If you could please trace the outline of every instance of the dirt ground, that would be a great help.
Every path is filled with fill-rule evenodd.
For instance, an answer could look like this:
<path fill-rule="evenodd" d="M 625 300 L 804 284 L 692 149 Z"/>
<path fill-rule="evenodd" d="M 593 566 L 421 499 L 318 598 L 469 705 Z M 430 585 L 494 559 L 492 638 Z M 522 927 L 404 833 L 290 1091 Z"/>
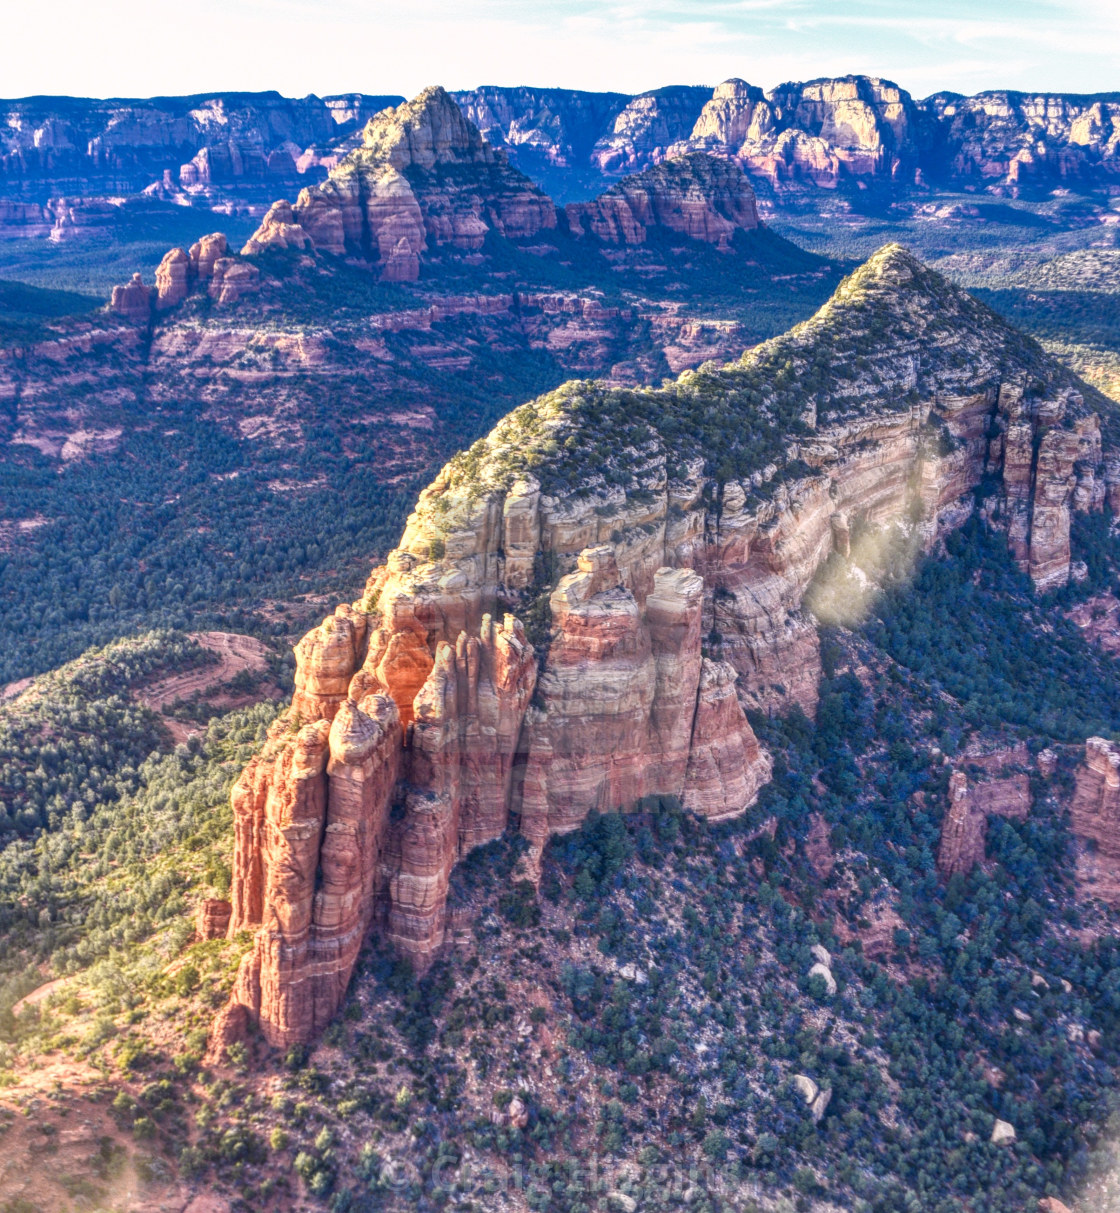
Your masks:
<path fill-rule="evenodd" d="M 141 1147 L 116 1124 L 109 1109 L 114 1090 L 97 1070 L 74 1058 L 42 1059 L 33 1071 L 21 1071 L 17 1086 L 0 1091 L 0 1208 L 27 1213 L 192 1213 L 230 1213 L 226 1200 L 191 1188 L 171 1176 L 165 1165 L 144 1155 Z"/>
<path fill-rule="evenodd" d="M 174 674 L 136 689 L 132 694 L 137 701 L 160 713 L 178 701 L 198 695 L 206 696 L 211 689 L 219 687 L 243 671 L 260 672 L 267 667 L 268 649 L 264 643 L 252 636 L 216 631 L 191 633 L 191 638 L 219 657 L 217 664 Z M 176 720 L 164 714 L 164 723 L 177 743 L 204 730 L 201 725 Z M 210 697 L 210 702 L 227 710 L 242 706 L 263 696 L 242 696 L 220 693 Z M 270 693 L 266 687 L 264 697 Z"/>

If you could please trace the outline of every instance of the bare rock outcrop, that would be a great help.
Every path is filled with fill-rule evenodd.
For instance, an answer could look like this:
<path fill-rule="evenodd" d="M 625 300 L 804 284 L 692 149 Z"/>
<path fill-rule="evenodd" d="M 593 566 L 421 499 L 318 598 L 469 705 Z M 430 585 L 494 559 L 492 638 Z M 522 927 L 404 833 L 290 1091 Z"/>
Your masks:
<path fill-rule="evenodd" d="M 658 228 L 726 248 L 736 231 L 751 231 L 760 227 L 754 193 L 741 170 L 735 164 L 701 153 L 691 153 L 665 162 L 642 173 L 629 177 L 591 202 L 568 204 L 566 211 L 570 228 L 575 235 L 591 234 L 608 244 L 638 245 L 644 243 L 650 230 Z"/>
<path fill-rule="evenodd" d="M 246 242 L 241 251 L 243 256 L 255 255 L 267 248 L 304 250 L 311 244 L 309 235 L 296 219 L 291 204 L 284 200 L 277 200 L 267 211 L 256 233 Z"/>
<path fill-rule="evenodd" d="M 165 254 L 156 270 L 155 281 L 157 295 L 156 304 L 158 309 L 165 310 L 176 306 L 186 298 L 190 290 L 191 262 L 188 253 L 181 248 L 173 248 Z"/>
<path fill-rule="evenodd" d="M 1030 762 L 1026 747 L 1021 744 L 1015 747 L 991 750 L 966 750 L 961 761 L 968 768 L 954 770 L 950 778 L 947 812 L 943 821 L 937 867 L 946 880 L 957 873 L 965 874 L 984 859 L 987 821 L 994 816 L 1020 820 L 1028 815 L 1031 805 L 1030 777 L 1024 767 Z"/>
<path fill-rule="evenodd" d="M 135 323 L 150 324 L 154 307 L 157 312 L 165 312 L 178 306 L 194 293 L 204 291 L 218 304 L 227 305 L 259 290 L 261 273 L 252 263 L 228 255 L 227 239 L 222 233 L 213 233 L 192 244 L 189 250 L 174 247 L 165 254 L 156 270 L 154 288 L 145 287 L 138 272 L 129 283 L 113 288 L 109 308 Z"/>
<path fill-rule="evenodd" d="M 243 959 L 231 1001 L 234 1021 L 254 1020 L 272 1045 L 282 1046 L 310 1038 L 330 1021 L 341 1001 L 372 915 L 387 841 L 390 800 L 400 764 L 400 727 L 394 702 L 376 695 L 340 704 L 331 721 L 322 718 L 293 735 L 277 729 L 264 752 L 246 770 L 232 793 L 235 817 L 234 910 L 229 930 L 258 929 L 253 950 Z"/>
<path fill-rule="evenodd" d="M 148 324 L 151 319 L 153 303 L 153 290 L 144 284 L 141 275 L 137 271 L 127 284 L 117 285 L 112 288 L 109 309 L 132 323 L 139 324 Z"/>
<path fill-rule="evenodd" d="M 669 148 L 683 139 L 692 128 L 710 94 L 703 87 L 677 86 L 650 91 L 631 98 L 615 117 L 610 131 L 597 141 L 591 155 L 592 162 L 604 173 L 620 175 L 642 170 L 664 158 Z"/>
<path fill-rule="evenodd" d="M 397 282 L 417 279 L 422 255 L 443 245 L 467 253 L 480 250 L 489 231 L 514 239 L 524 239 L 557 225 L 556 209 L 546 195 L 495 151 L 442 88 L 432 86 L 410 102 L 372 117 L 363 132 L 362 145 L 344 158 L 322 184 L 304 189 L 289 211 L 277 202 L 243 250 L 251 254 L 271 246 L 289 247 L 305 238 L 319 252 L 357 255 L 376 263 L 383 278 Z"/>
<path fill-rule="evenodd" d="M 196 911 L 196 935 L 199 940 L 211 940 L 225 937 L 227 932 L 232 911 L 231 903 L 226 899 L 208 898 L 200 902 Z"/>
<path fill-rule="evenodd" d="M 1086 740 L 1084 758 L 1075 771 L 1075 790 L 1070 806 L 1071 827 L 1076 837 L 1084 844 L 1078 857 L 1078 883 L 1087 895 L 1097 897 L 1111 904 L 1120 904 L 1120 748 L 1099 736 Z"/>
<path fill-rule="evenodd" d="M 708 819 L 739 814 L 753 802 L 771 769 L 745 714 L 751 708 L 815 707 L 820 670 L 818 635 L 806 598 L 825 562 L 852 562 L 858 533 L 896 535 L 925 548 L 970 516 L 981 481 L 1003 483 L 987 514 L 1043 589 L 1067 569 L 1070 512 L 1102 506 L 1100 429 L 1071 375 L 1055 363 L 1018 364 L 1022 344 L 1006 324 L 893 245 L 849 278 L 815 318 L 728 366 L 688 373 L 661 388 L 620 390 L 578 381 L 512 412 L 470 450 L 454 458 L 420 496 L 395 552 L 371 576 L 361 601 L 344 605 L 299 643 L 293 707 L 234 789 L 236 852 L 232 927 L 259 931 L 215 1040 L 256 1019 L 273 1042 L 308 1038 L 338 1006 L 361 934 L 374 921 L 401 950 L 424 962 L 444 941 L 448 878 L 458 858 L 516 823 L 537 859 L 549 836 L 577 828 L 592 810 L 629 810 L 649 796 L 673 796 Z M 1024 752 L 970 753 L 954 780 L 941 869 L 961 871 L 983 853 L 983 822 L 989 814 L 1021 815 L 1030 806 Z M 830 359 L 838 369 L 818 396 L 781 392 L 783 380 Z M 712 415 L 720 416 L 718 451 L 703 433 Z M 435 135 L 416 140 L 417 155 L 437 154 Z M 866 368 L 852 372 L 853 347 Z M 890 335 L 872 341 L 869 324 Z"/>

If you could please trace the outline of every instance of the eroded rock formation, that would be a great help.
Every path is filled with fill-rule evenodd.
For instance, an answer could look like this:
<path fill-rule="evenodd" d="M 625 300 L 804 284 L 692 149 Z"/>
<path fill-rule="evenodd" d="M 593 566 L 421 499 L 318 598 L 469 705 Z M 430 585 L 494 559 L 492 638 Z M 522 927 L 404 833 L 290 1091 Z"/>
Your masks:
<path fill-rule="evenodd" d="M 228 254 L 226 237 L 220 233 L 211 233 L 192 244 L 189 250 L 174 247 L 165 254 L 156 270 L 154 290 L 143 285 L 140 274 L 134 274 L 129 284 L 113 287 L 109 309 L 136 323 L 148 323 L 152 318 L 152 309 L 163 312 L 173 309 L 194 293 L 204 290 L 217 304 L 228 305 L 259 289 L 260 273 L 255 265 Z"/>
<path fill-rule="evenodd" d="M 127 284 L 114 286 L 112 290 L 109 309 L 132 323 L 147 324 L 151 319 L 153 300 L 153 290 L 144 284 L 140 273 L 136 272 Z"/>
<path fill-rule="evenodd" d="M 1070 806 L 1071 826 L 1076 837 L 1084 844 L 1078 857 L 1078 882 L 1085 893 L 1113 904 L 1120 903 L 1120 748 L 1099 736 L 1087 739 L 1083 760 L 1075 771 L 1075 790 Z"/>
<path fill-rule="evenodd" d="M 692 153 L 628 178 L 591 202 L 569 204 L 566 211 L 571 231 L 577 235 L 591 234 L 608 244 L 643 244 L 651 228 L 659 228 L 727 248 L 735 231 L 752 231 L 760 225 L 753 191 L 739 167 L 704 154 Z"/>
<path fill-rule="evenodd" d="M 274 244 L 289 248 L 294 240 L 306 237 L 319 252 L 362 255 L 377 264 L 384 279 L 409 282 L 418 278 L 421 255 L 445 245 L 466 253 L 479 251 L 489 231 L 520 240 L 557 225 L 556 208 L 544 193 L 493 150 L 442 87 L 426 89 L 412 101 L 371 118 L 363 133 L 362 144 L 333 169 L 324 184 L 303 190 L 282 222 L 276 204 L 245 248 L 254 252 Z"/>
<path fill-rule="evenodd" d="M 328 1023 L 342 999 L 373 912 L 387 842 L 389 805 L 400 764 L 400 726 L 395 704 L 385 695 L 368 695 L 359 704 L 347 699 L 331 715 L 302 727 L 293 737 L 287 719 L 270 737 L 264 752 L 249 765 L 234 789 L 235 843 L 231 932 L 257 928 L 254 949 L 244 957 L 220 1036 L 231 1021 L 251 1015 L 271 1044 L 280 1046 L 308 1039 Z"/>
<path fill-rule="evenodd" d="M 1025 745 L 989 751 L 966 751 L 962 759 L 965 769 L 957 769 L 951 774 L 948 795 L 948 807 L 943 821 L 937 867 L 945 880 L 958 873 L 965 874 L 984 859 L 987 822 L 992 815 L 1020 820 L 1028 815 L 1031 804 L 1030 777 L 1026 770 L 1029 758 Z"/>
<path fill-rule="evenodd" d="M 623 390 L 576 382 L 511 413 L 484 439 L 449 463 L 418 501 L 397 548 L 373 575 L 360 602 L 343 606 L 298 644 L 294 705 L 234 790 L 237 845 L 232 929 L 259 927 L 216 1041 L 255 1017 L 273 1042 L 301 1038 L 321 1027 L 341 998 L 362 932 L 375 915 L 397 947 L 422 960 L 444 939 L 447 880 L 457 858 L 516 823 L 536 854 L 551 835 L 576 828 L 592 810 L 629 809 L 648 796 L 674 796 L 709 819 L 743 812 L 771 773 L 744 709 L 815 705 L 820 671 L 817 631 L 804 597 L 829 555 L 846 561 L 868 529 L 904 533 L 925 547 L 970 516 L 980 482 L 1003 485 L 984 507 L 1041 589 L 1067 576 L 1069 512 L 1104 504 L 1100 427 L 1072 375 L 1027 347 L 1004 322 L 891 245 L 851 277 L 813 319 L 728 366 L 689 373 L 659 389 Z M 961 870 L 980 855 L 985 815 L 1026 811 L 1028 793 L 1019 757 L 978 754 L 955 776 L 942 870 Z M 807 365 L 824 368 L 825 386 L 812 396 L 792 385 Z"/>

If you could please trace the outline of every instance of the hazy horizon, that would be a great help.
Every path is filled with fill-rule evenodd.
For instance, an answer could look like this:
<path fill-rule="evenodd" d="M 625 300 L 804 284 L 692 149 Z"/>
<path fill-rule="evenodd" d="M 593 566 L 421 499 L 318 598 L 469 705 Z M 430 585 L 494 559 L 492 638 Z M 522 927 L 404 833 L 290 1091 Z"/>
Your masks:
<path fill-rule="evenodd" d="M 437 0 L 417 11 L 386 3 L 360 4 L 354 0 L 199 0 L 187 10 L 166 0 L 110 0 L 99 8 L 64 0 L 51 9 L 23 9 L 8 18 L 6 70 L 0 88 L 7 99 L 35 96 L 129 98 L 275 90 L 289 97 L 357 92 L 411 96 L 437 81 L 454 90 L 490 85 L 526 85 L 635 93 L 672 84 L 714 84 L 735 75 L 767 89 L 788 80 L 859 74 L 887 77 L 918 98 L 942 91 L 969 93 L 998 89 L 1085 93 L 1120 91 L 1120 9 L 1105 0 L 940 3 L 935 12 L 915 0 L 858 0 L 830 5 L 824 0 L 705 0 L 697 3 L 593 4 L 586 0 L 557 0 L 545 10 L 518 0 L 484 0 L 469 7 Z"/>

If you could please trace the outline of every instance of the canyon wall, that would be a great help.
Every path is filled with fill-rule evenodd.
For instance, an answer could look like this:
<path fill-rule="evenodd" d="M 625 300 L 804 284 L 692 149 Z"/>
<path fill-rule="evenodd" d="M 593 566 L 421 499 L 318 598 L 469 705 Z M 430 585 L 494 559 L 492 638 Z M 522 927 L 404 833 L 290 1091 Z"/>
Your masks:
<path fill-rule="evenodd" d="M 379 110 L 401 101 L 401 97 L 353 95 L 292 99 L 268 92 L 211 94 L 172 98 L 107 100 L 47 97 L 0 101 L 0 194 L 42 204 L 61 195 L 138 194 L 154 184 L 206 197 L 209 187 L 275 189 L 278 182 L 293 182 L 320 161 L 313 153 L 348 137 Z"/>
<path fill-rule="evenodd" d="M 550 109 L 529 90 L 479 90 L 455 95 L 470 113 L 486 113 L 488 139 L 497 146 L 508 144 L 515 159 L 521 143 L 530 138 L 534 153 L 555 163 L 591 165 L 606 175 L 631 173 L 688 150 L 701 150 L 737 159 L 754 178 L 767 182 L 781 198 L 805 189 L 834 191 L 846 181 L 901 191 L 927 187 L 992 189 L 1011 194 L 1069 184 L 1106 188 L 1120 177 L 1120 104 L 1114 95 L 1031 94 L 992 90 L 969 97 L 943 92 L 919 101 L 893 82 L 876 77 L 852 76 L 782 84 L 768 91 L 735 77 L 711 90 L 661 90 L 630 99 L 609 98 L 602 121 L 602 132 L 587 153 L 587 125 L 594 110 L 587 99 Z"/>
<path fill-rule="evenodd" d="M 232 929 L 260 925 L 222 1029 L 255 1019 L 274 1043 L 308 1036 L 342 998 L 361 929 L 376 918 L 399 949 L 423 961 L 443 943 L 449 873 L 461 855 L 515 825 L 531 846 L 523 870 L 532 875 L 549 836 L 577 828 L 592 810 L 632 809 L 648 796 L 672 796 L 711 820 L 744 812 L 771 770 L 744 710 L 816 707 L 820 667 L 817 631 L 803 600 L 826 560 L 846 558 L 853 533 L 907 534 L 927 549 L 971 514 L 980 483 L 995 486 L 981 506 L 1041 590 L 1068 578 L 1070 513 L 1102 508 L 1110 472 L 1095 415 L 1058 365 L 1015 367 L 1016 337 L 976 304 L 892 245 L 864 266 L 811 321 L 726 367 L 688 374 L 664 388 L 609 392 L 594 384 L 573 383 L 510 414 L 484 439 L 450 462 L 419 498 L 401 539 L 357 603 L 341 607 L 298 645 L 294 705 L 233 792 L 237 830 Z M 691 401 L 706 400 L 697 424 L 724 407 L 725 462 L 735 433 L 755 440 L 780 407 L 755 396 L 786 365 L 834 350 L 847 334 L 861 341 L 876 310 L 892 319 L 878 356 L 896 380 L 834 378 L 825 421 L 818 406 L 790 418 L 780 454 L 723 474 L 675 428 Z M 957 776 L 942 865 L 947 872 L 962 870 L 982 853 L 982 818 L 1022 810 L 1025 775 Z M 338 812 L 369 835 L 335 885 L 350 915 L 315 918 L 335 861 L 330 823 Z M 340 744 L 375 718 L 376 741 Z M 961 335 L 954 349 L 942 329 L 956 313 Z M 371 764 L 356 794 L 354 763 Z"/>
<path fill-rule="evenodd" d="M 641 171 L 680 154 L 699 150 L 736 160 L 781 203 L 807 191 L 836 193 L 845 183 L 902 194 L 936 188 L 1043 194 L 1058 186 L 1108 190 L 1120 180 L 1120 102 L 1113 94 L 1081 95 L 988 91 L 969 97 L 943 92 L 919 101 L 894 83 L 877 77 L 851 76 L 782 84 L 768 91 L 735 77 L 712 88 L 675 85 L 634 96 L 556 89 L 482 87 L 448 95 L 487 143 L 565 200 L 587 198 L 596 183 Z M 362 128 L 400 97 L 355 94 L 289 99 L 274 93 L 232 93 L 149 100 L 30 98 L 0 103 L 0 237 L 74 238 L 112 219 L 122 198 L 144 196 L 223 209 L 262 207 L 286 187 L 321 181 L 366 145 Z M 378 243 L 383 261 L 402 238 L 416 252 L 412 227 L 384 232 L 376 200 L 406 193 L 396 177 L 371 175 L 372 207 L 362 186 L 327 191 L 327 210 L 358 210 L 340 234 L 346 243 L 363 234 Z M 333 219 L 318 239 L 340 238 Z"/>

